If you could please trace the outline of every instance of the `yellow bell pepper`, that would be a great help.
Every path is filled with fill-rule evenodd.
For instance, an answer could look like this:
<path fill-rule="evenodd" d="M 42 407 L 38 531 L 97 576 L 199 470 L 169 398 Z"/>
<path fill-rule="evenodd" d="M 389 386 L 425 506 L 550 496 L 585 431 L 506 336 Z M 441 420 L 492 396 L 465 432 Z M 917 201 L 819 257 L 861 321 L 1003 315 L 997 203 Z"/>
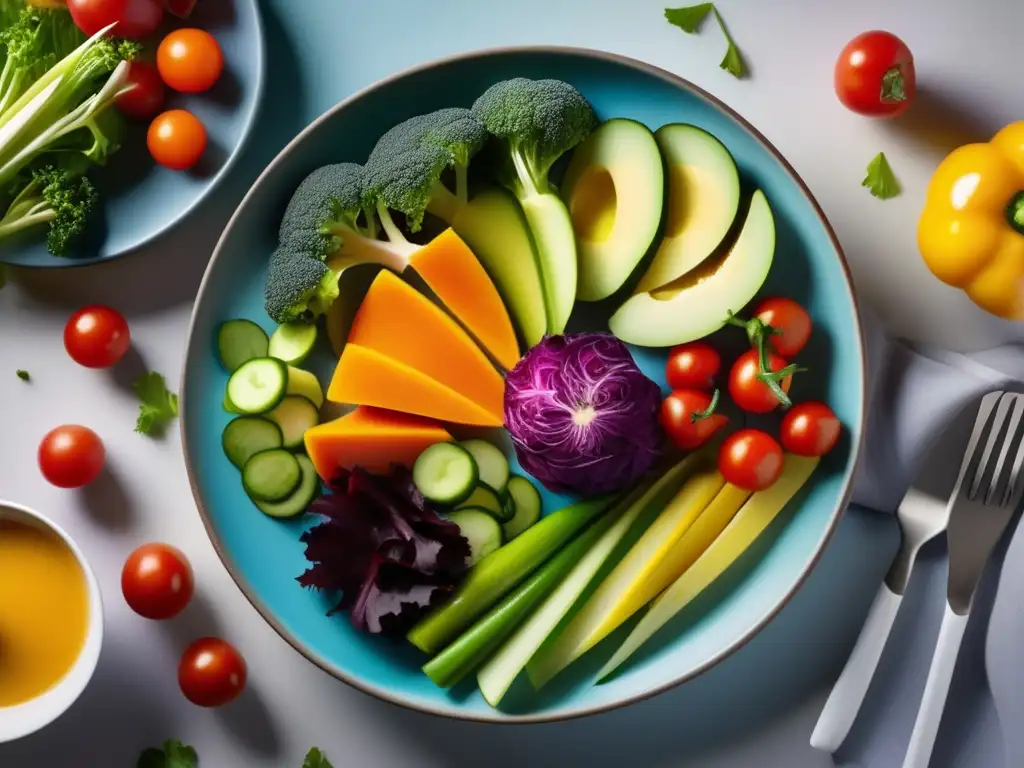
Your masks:
<path fill-rule="evenodd" d="M 1010 124 L 997 133 L 990 142 L 969 144 L 954 150 L 939 166 L 929 183 L 925 206 L 918 225 L 918 246 L 925 263 L 941 281 L 965 291 L 974 303 L 996 316 L 1024 321 L 1024 120 Z"/>

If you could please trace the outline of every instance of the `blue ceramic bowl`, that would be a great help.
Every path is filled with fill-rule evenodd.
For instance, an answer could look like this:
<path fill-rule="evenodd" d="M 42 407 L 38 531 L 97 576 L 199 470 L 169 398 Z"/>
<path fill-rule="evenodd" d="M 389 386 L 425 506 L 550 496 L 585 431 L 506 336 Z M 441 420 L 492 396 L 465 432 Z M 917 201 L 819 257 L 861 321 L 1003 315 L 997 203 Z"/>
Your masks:
<path fill-rule="evenodd" d="M 51 255 L 38 232 L 0 248 L 0 262 L 27 267 L 56 268 L 83 266 L 133 253 L 181 221 L 210 194 L 238 158 L 248 139 L 263 91 L 265 64 L 264 36 L 257 0 L 219 0 L 199 3 L 187 22 L 168 15 L 159 34 L 184 26 L 204 28 L 216 37 L 224 53 L 224 73 L 211 90 L 198 94 L 179 94 L 168 89 L 165 109 L 182 108 L 191 111 L 203 122 L 208 134 L 208 148 L 197 166 L 184 173 L 157 166 L 149 155 L 146 144 L 147 122 L 129 121 L 122 146 L 105 167 L 92 173 L 103 206 L 73 258 L 64 258 Z M 146 43 L 147 56 L 154 56 L 159 36 Z"/>
<path fill-rule="evenodd" d="M 790 599 L 816 563 L 846 505 L 861 438 L 865 401 L 863 351 L 857 309 L 843 255 L 823 214 L 795 172 L 765 139 L 730 109 L 682 79 L 636 61 L 594 51 L 543 48 L 491 51 L 449 59 L 392 77 L 334 107 L 298 136 L 263 173 L 230 221 L 203 280 L 189 334 L 182 391 L 183 443 L 196 501 L 213 543 L 238 585 L 264 617 L 293 646 L 326 671 L 368 693 L 416 709 L 459 718 L 508 721 L 555 720 L 604 710 L 660 692 L 705 671 L 751 639 Z M 445 106 L 468 105 L 490 84 L 514 76 L 561 78 L 575 85 L 588 97 L 601 117 L 627 116 L 655 127 L 678 121 L 697 123 L 721 139 L 736 158 L 746 186 L 764 189 L 777 217 L 778 239 L 775 262 L 764 293 L 784 293 L 806 304 L 816 322 L 813 339 L 799 361 L 811 371 L 797 378 L 792 394 L 798 399 L 820 398 L 830 403 L 846 428 L 844 439 L 758 545 L 653 640 L 624 672 L 602 686 L 591 685 L 594 674 L 613 649 L 607 642 L 538 694 L 520 680 L 507 697 L 502 712 L 490 709 L 469 681 L 450 691 L 439 690 L 419 669 L 424 660 L 410 645 L 356 633 L 344 616 L 326 617 L 327 598 L 300 588 L 294 579 L 306 568 L 299 536 L 312 520 L 281 521 L 262 516 L 244 496 L 238 474 L 222 453 L 220 435 L 230 417 L 221 409 L 226 376 L 215 356 L 213 339 L 218 322 L 244 316 L 272 327 L 263 311 L 262 287 L 280 216 L 295 187 L 307 173 L 326 162 L 363 161 L 381 133 L 402 119 Z M 635 350 L 636 358 L 648 375 L 664 385 L 664 350 Z M 550 512 L 564 500 L 547 495 L 544 510 Z"/>

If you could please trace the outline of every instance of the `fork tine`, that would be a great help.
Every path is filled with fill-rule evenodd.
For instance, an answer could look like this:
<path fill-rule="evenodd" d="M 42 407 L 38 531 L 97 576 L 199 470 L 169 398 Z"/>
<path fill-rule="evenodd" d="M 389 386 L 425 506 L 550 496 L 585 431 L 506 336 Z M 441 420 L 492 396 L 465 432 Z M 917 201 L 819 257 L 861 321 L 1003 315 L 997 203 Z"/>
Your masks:
<path fill-rule="evenodd" d="M 1022 470 L 1024 470 L 1024 438 L 1018 446 L 1018 447 L 1008 482 L 1001 504 L 1003 506 L 1016 505 L 1024 494 L 1024 483 L 1021 478 Z M 1024 396 L 1019 399 L 1024 402 Z"/>
<path fill-rule="evenodd" d="M 1000 393 L 1000 398 L 997 405 L 996 412 L 987 435 L 986 443 L 981 457 L 976 466 L 975 473 L 972 479 L 968 494 L 969 500 L 975 500 L 981 488 L 991 457 L 1005 421 L 1010 404 L 1010 398 L 1002 396 L 1006 393 Z"/>
<path fill-rule="evenodd" d="M 1012 446 L 1016 440 L 1024 411 L 1024 399 L 1015 394 L 1008 394 L 1005 399 L 1013 402 L 1013 409 L 992 477 L 991 483 L 985 497 L 984 503 L 988 505 L 993 504 L 1004 477 L 1003 470 Z M 1000 502 L 1000 506 L 1005 503 L 1013 486 L 1013 473 L 1006 480 L 1006 484 Z"/>

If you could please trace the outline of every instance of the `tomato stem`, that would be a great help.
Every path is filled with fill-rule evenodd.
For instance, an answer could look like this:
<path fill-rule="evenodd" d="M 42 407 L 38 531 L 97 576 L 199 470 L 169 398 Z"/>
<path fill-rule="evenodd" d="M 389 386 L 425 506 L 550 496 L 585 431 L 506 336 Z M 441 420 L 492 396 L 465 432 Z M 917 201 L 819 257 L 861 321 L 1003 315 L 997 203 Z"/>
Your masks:
<path fill-rule="evenodd" d="M 691 423 L 697 423 L 697 422 L 708 418 L 713 415 L 719 403 L 720 397 L 720 391 L 716 388 L 713 393 L 711 400 L 707 408 L 703 411 L 697 412 L 693 412 L 690 417 Z"/>
<path fill-rule="evenodd" d="M 1008 222 L 1013 229 L 1020 234 L 1024 234 L 1024 190 L 1021 190 L 1013 197 L 1007 207 L 1006 213 Z"/>
<path fill-rule="evenodd" d="M 880 100 L 885 103 L 901 102 L 906 100 L 905 83 L 904 77 L 900 66 L 894 66 L 885 72 L 882 78 L 881 83 Z"/>
<path fill-rule="evenodd" d="M 789 408 L 792 402 L 779 383 L 792 374 L 807 370 L 792 363 L 777 372 L 771 370 L 769 362 L 766 340 L 768 336 L 781 334 L 781 331 L 766 323 L 756 316 L 745 322 L 729 311 L 727 323 L 744 328 L 752 347 L 757 351 L 759 371 L 756 378 L 766 384 L 784 409 Z"/>

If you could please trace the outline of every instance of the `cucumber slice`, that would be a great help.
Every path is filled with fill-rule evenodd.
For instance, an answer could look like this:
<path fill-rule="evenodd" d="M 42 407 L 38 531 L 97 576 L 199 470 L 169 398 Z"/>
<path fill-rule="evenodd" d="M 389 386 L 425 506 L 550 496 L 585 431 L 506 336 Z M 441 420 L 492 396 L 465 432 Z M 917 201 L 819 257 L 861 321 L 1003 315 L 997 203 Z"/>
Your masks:
<path fill-rule="evenodd" d="M 515 516 L 517 507 L 514 499 L 506 488 L 505 494 L 503 497 L 503 523 L 511 521 Z"/>
<path fill-rule="evenodd" d="M 324 405 L 324 392 L 316 376 L 311 372 L 289 365 L 286 395 L 295 395 L 304 397 L 311 401 L 318 409 Z"/>
<path fill-rule="evenodd" d="M 477 484 L 478 478 L 478 469 L 472 455 L 456 443 L 443 442 L 434 444 L 422 452 L 415 462 L 413 468 L 413 482 L 426 499 L 439 504 L 456 505 L 462 502 L 470 496 Z"/>
<path fill-rule="evenodd" d="M 304 512 L 317 496 L 320 489 L 320 480 L 310 459 L 304 455 L 294 455 L 301 469 L 301 480 L 295 491 L 285 500 L 277 502 L 267 502 L 254 500 L 255 505 L 268 516 L 278 518 L 287 518 L 296 516 Z"/>
<path fill-rule="evenodd" d="M 476 487 L 467 499 L 457 505 L 457 509 L 473 507 L 481 508 L 493 516 L 499 522 L 504 522 L 508 519 L 505 515 L 505 505 L 501 497 L 492 489 L 488 486 L 480 484 Z"/>
<path fill-rule="evenodd" d="M 223 366 L 232 373 L 249 360 L 267 356 L 269 343 L 267 335 L 263 329 L 251 320 L 243 319 L 233 319 L 219 325 L 217 336 L 217 347 L 218 355 Z"/>
<path fill-rule="evenodd" d="M 270 420 L 280 428 L 284 448 L 289 449 L 302 448 L 305 431 L 319 424 L 319 411 L 313 403 L 304 397 L 288 395 L 271 411 L 266 414 L 266 418 Z"/>
<path fill-rule="evenodd" d="M 263 357 L 250 360 L 242 364 L 230 377 L 227 384 L 227 398 L 241 414 L 263 414 L 273 409 L 285 398 L 288 375 L 287 365 L 275 358 Z"/>
<path fill-rule="evenodd" d="M 510 476 L 510 470 L 508 462 L 503 452 L 491 443 L 481 439 L 469 439 L 458 444 L 472 455 L 479 469 L 480 481 L 489 486 L 500 495 L 504 492 Z"/>
<path fill-rule="evenodd" d="M 512 476 L 508 483 L 508 497 L 514 502 L 514 513 L 511 519 L 503 524 L 503 532 L 506 540 L 512 540 L 539 520 L 542 506 L 542 500 L 539 492 L 531 482 L 521 476 Z"/>
<path fill-rule="evenodd" d="M 255 416 L 240 416 L 230 421 L 222 434 L 222 447 L 228 459 L 239 469 L 243 468 L 247 461 L 258 453 L 283 447 L 283 438 L 280 428 L 274 423 L 264 418 Z"/>
<path fill-rule="evenodd" d="M 471 567 L 488 555 L 499 549 L 502 544 L 502 535 L 501 528 L 497 521 L 485 510 L 477 508 L 464 508 L 451 513 L 447 516 L 449 520 L 457 524 L 463 536 L 470 542 L 470 555 L 466 566 Z"/>
<path fill-rule="evenodd" d="M 247 461 L 242 469 L 242 482 L 246 493 L 252 500 L 273 502 L 283 500 L 292 494 L 301 483 L 301 468 L 293 454 L 283 449 L 272 449 L 255 454 Z"/>
<path fill-rule="evenodd" d="M 224 410 L 229 413 L 237 414 L 241 413 L 237 408 L 230 400 L 230 399 L 225 391 L 222 404 Z"/>
<path fill-rule="evenodd" d="M 270 337 L 267 354 L 293 366 L 301 364 L 310 354 L 315 344 L 317 336 L 317 326 L 313 324 L 295 322 L 283 324 L 277 327 Z"/>

